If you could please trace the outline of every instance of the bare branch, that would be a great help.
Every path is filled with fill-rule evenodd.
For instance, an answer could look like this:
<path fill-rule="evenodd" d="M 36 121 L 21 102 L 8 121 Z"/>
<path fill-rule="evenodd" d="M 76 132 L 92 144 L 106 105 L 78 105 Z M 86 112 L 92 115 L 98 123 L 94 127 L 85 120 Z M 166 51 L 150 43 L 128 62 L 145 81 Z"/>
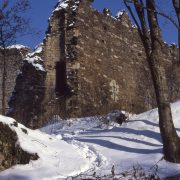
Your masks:
<path fill-rule="evenodd" d="M 15 0 L 13 4 L 10 4 L 8 0 L 2 0 L 2 2 L 0 6 L 0 43 L 2 56 L 1 60 L 3 65 L 2 68 L 2 84 L 1 88 L 2 94 L 2 114 L 5 115 L 6 109 L 6 90 L 7 68 L 7 64 L 6 60 L 7 56 L 6 51 L 7 51 L 7 47 L 15 42 L 16 40 L 17 35 L 22 33 L 26 32 L 26 31 L 28 27 L 29 21 L 21 15 L 28 9 L 29 9 L 29 0 Z"/>
<path fill-rule="evenodd" d="M 170 16 L 165 13 L 164 12 L 155 10 L 157 14 L 167 19 L 178 29 L 179 27 L 176 21 L 177 20 L 175 20 Z M 146 5 L 145 7 L 143 1 L 141 0 L 140 1 L 134 0 L 125 0 L 123 1 L 127 3 L 125 5 L 128 3 L 134 3 L 134 6 L 136 4 L 138 8 L 142 8 L 147 10 L 152 11 L 151 9 L 147 9 Z M 178 13 L 180 11 L 178 7 Z M 176 2 L 176 0 L 171 0 L 174 1 Z M 175 6 L 177 7 L 177 3 Z"/>
<path fill-rule="evenodd" d="M 129 11 L 133 20 L 138 28 L 139 33 L 142 35 L 141 30 L 141 28 L 137 20 L 136 19 L 134 14 L 129 4 L 127 3 L 132 3 L 132 1 L 128 0 L 123 0 L 126 7 Z"/>

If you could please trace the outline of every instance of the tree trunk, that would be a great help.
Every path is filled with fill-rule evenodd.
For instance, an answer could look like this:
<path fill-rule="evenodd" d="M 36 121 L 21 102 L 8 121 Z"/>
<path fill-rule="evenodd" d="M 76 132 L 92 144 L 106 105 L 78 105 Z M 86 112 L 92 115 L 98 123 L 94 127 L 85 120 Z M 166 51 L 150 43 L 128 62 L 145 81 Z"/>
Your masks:
<path fill-rule="evenodd" d="M 162 42 L 161 37 L 160 31 L 155 11 L 155 4 L 154 0 L 147 0 L 148 15 L 148 19 L 150 28 L 151 40 L 152 49 L 151 54 L 149 57 L 150 65 L 156 96 L 157 103 L 158 107 L 159 117 L 159 124 L 163 145 L 164 158 L 168 161 L 176 163 L 180 163 L 180 139 L 177 134 L 173 123 L 171 110 L 170 105 L 169 96 L 169 92 L 166 77 L 165 71 L 164 69 L 162 60 L 163 60 L 162 56 L 161 43 Z"/>
<path fill-rule="evenodd" d="M 152 63 L 153 74 L 154 84 L 156 95 L 157 102 L 159 115 L 159 124 L 163 145 L 164 158 L 168 161 L 176 163 L 180 163 L 180 139 L 177 134 L 173 123 L 171 110 L 168 95 L 168 88 L 165 76 L 165 72 L 163 67 L 158 63 L 160 59 L 158 55 L 154 52 L 153 52 L 150 58 L 150 60 Z"/>
<path fill-rule="evenodd" d="M 6 62 L 6 51 L 4 48 L 3 53 L 3 65 L 2 80 L 2 115 L 5 115 L 6 111 L 6 79 L 7 75 Z"/>
<path fill-rule="evenodd" d="M 178 21 L 178 42 L 179 48 L 180 46 L 180 0 L 172 0 L 172 2 L 174 9 L 175 10 Z M 179 49 L 179 64 L 180 62 L 180 48 Z"/>

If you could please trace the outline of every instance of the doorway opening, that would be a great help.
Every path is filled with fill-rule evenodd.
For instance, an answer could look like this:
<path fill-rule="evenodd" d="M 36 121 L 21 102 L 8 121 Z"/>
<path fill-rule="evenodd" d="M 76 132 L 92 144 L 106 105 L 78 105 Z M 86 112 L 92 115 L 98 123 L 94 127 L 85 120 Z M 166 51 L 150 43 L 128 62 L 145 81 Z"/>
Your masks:
<path fill-rule="evenodd" d="M 60 61 L 56 63 L 56 85 L 55 90 L 57 95 L 59 96 L 63 96 L 67 93 L 67 89 L 66 74 L 66 62 L 64 61 Z"/>

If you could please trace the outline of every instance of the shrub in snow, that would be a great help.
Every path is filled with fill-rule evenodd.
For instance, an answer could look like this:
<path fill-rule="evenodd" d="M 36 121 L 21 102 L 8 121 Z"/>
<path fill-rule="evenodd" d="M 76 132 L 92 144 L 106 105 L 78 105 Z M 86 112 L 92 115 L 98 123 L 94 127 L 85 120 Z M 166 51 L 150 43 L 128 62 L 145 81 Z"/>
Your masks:
<path fill-rule="evenodd" d="M 103 175 L 99 175 L 95 172 L 94 172 L 91 174 L 80 174 L 79 176 L 73 177 L 68 177 L 67 180 L 78 180 L 82 179 L 97 180 L 120 180 L 118 179 L 125 180 L 160 180 L 159 176 L 154 171 L 153 173 L 147 172 L 140 166 L 139 165 L 135 166 L 130 170 L 119 173 L 116 173 L 116 170 L 114 164 L 111 169 L 109 174 Z"/>

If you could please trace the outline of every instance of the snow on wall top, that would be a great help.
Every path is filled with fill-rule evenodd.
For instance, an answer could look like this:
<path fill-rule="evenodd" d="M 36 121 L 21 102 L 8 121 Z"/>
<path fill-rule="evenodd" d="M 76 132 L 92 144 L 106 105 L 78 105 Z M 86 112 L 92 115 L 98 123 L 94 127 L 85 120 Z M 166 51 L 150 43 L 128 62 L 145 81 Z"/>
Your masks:
<path fill-rule="evenodd" d="M 27 62 L 31 64 L 37 69 L 35 70 L 45 71 L 45 70 L 41 64 L 38 62 L 43 60 L 38 56 L 30 57 L 28 56 L 24 59 L 27 61 L 29 61 Z"/>
<path fill-rule="evenodd" d="M 72 11 L 76 11 L 77 7 L 78 8 L 80 1 L 81 0 L 58 0 L 57 6 L 56 4 L 54 11 L 53 12 L 53 13 L 60 10 L 65 9 L 69 7 Z M 117 20 L 123 16 L 125 14 L 129 14 L 125 11 L 127 10 L 121 9 L 123 10 L 118 11 L 115 17 L 109 14 L 106 15 L 108 15 L 114 19 Z M 71 4 L 70 2 L 72 1 L 73 3 Z M 50 19 L 52 15 L 51 15 L 49 19 Z"/>
<path fill-rule="evenodd" d="M 124 13 L 128 13 L 124 10 L 121 10 L 117 12 L 116 16 L 117 18 L 121 17 Z"/>
<path fill-rule="evenodd" d="M 43 49 L 43 47 L 42 49 L 43 44 L 39 44 L 41 45 L 37 46 L 35 50 L 33 51 L 35 52 L 29 53 L 27 54 L 24 60 L 33 65 L 36 69 L 37 70 L 41 71 L 45 71 L 45 70 L 42 64 L 43 62 L 42 58 L 38 55 L 41 54 Z"/>
<path fill-rule="evenodd" d="M 61 9 L 65 9 L 69 6 L 68 5 L 69 0 L 59 0 L 57 5 L 54 11 L 59 11 Z"/>
<path fill-rule="evenodd" d="M 70 0 L 59 0 L 56 7 L 55 6 L 55 10 L 52 12 L 58 11 L 62 9 L 66 9 L 69 5 Z M 74 11 L 77 9 L 78 5 L 80 2 L 79 0 L 74 0 L 74 5 L 70 8 Z"/>
<path fill-rule="evenodd" d="M 19 44 L 15 44 L 15 45 L 8 46 L 7 49 L 30 49 L 30 47 Z"/>

